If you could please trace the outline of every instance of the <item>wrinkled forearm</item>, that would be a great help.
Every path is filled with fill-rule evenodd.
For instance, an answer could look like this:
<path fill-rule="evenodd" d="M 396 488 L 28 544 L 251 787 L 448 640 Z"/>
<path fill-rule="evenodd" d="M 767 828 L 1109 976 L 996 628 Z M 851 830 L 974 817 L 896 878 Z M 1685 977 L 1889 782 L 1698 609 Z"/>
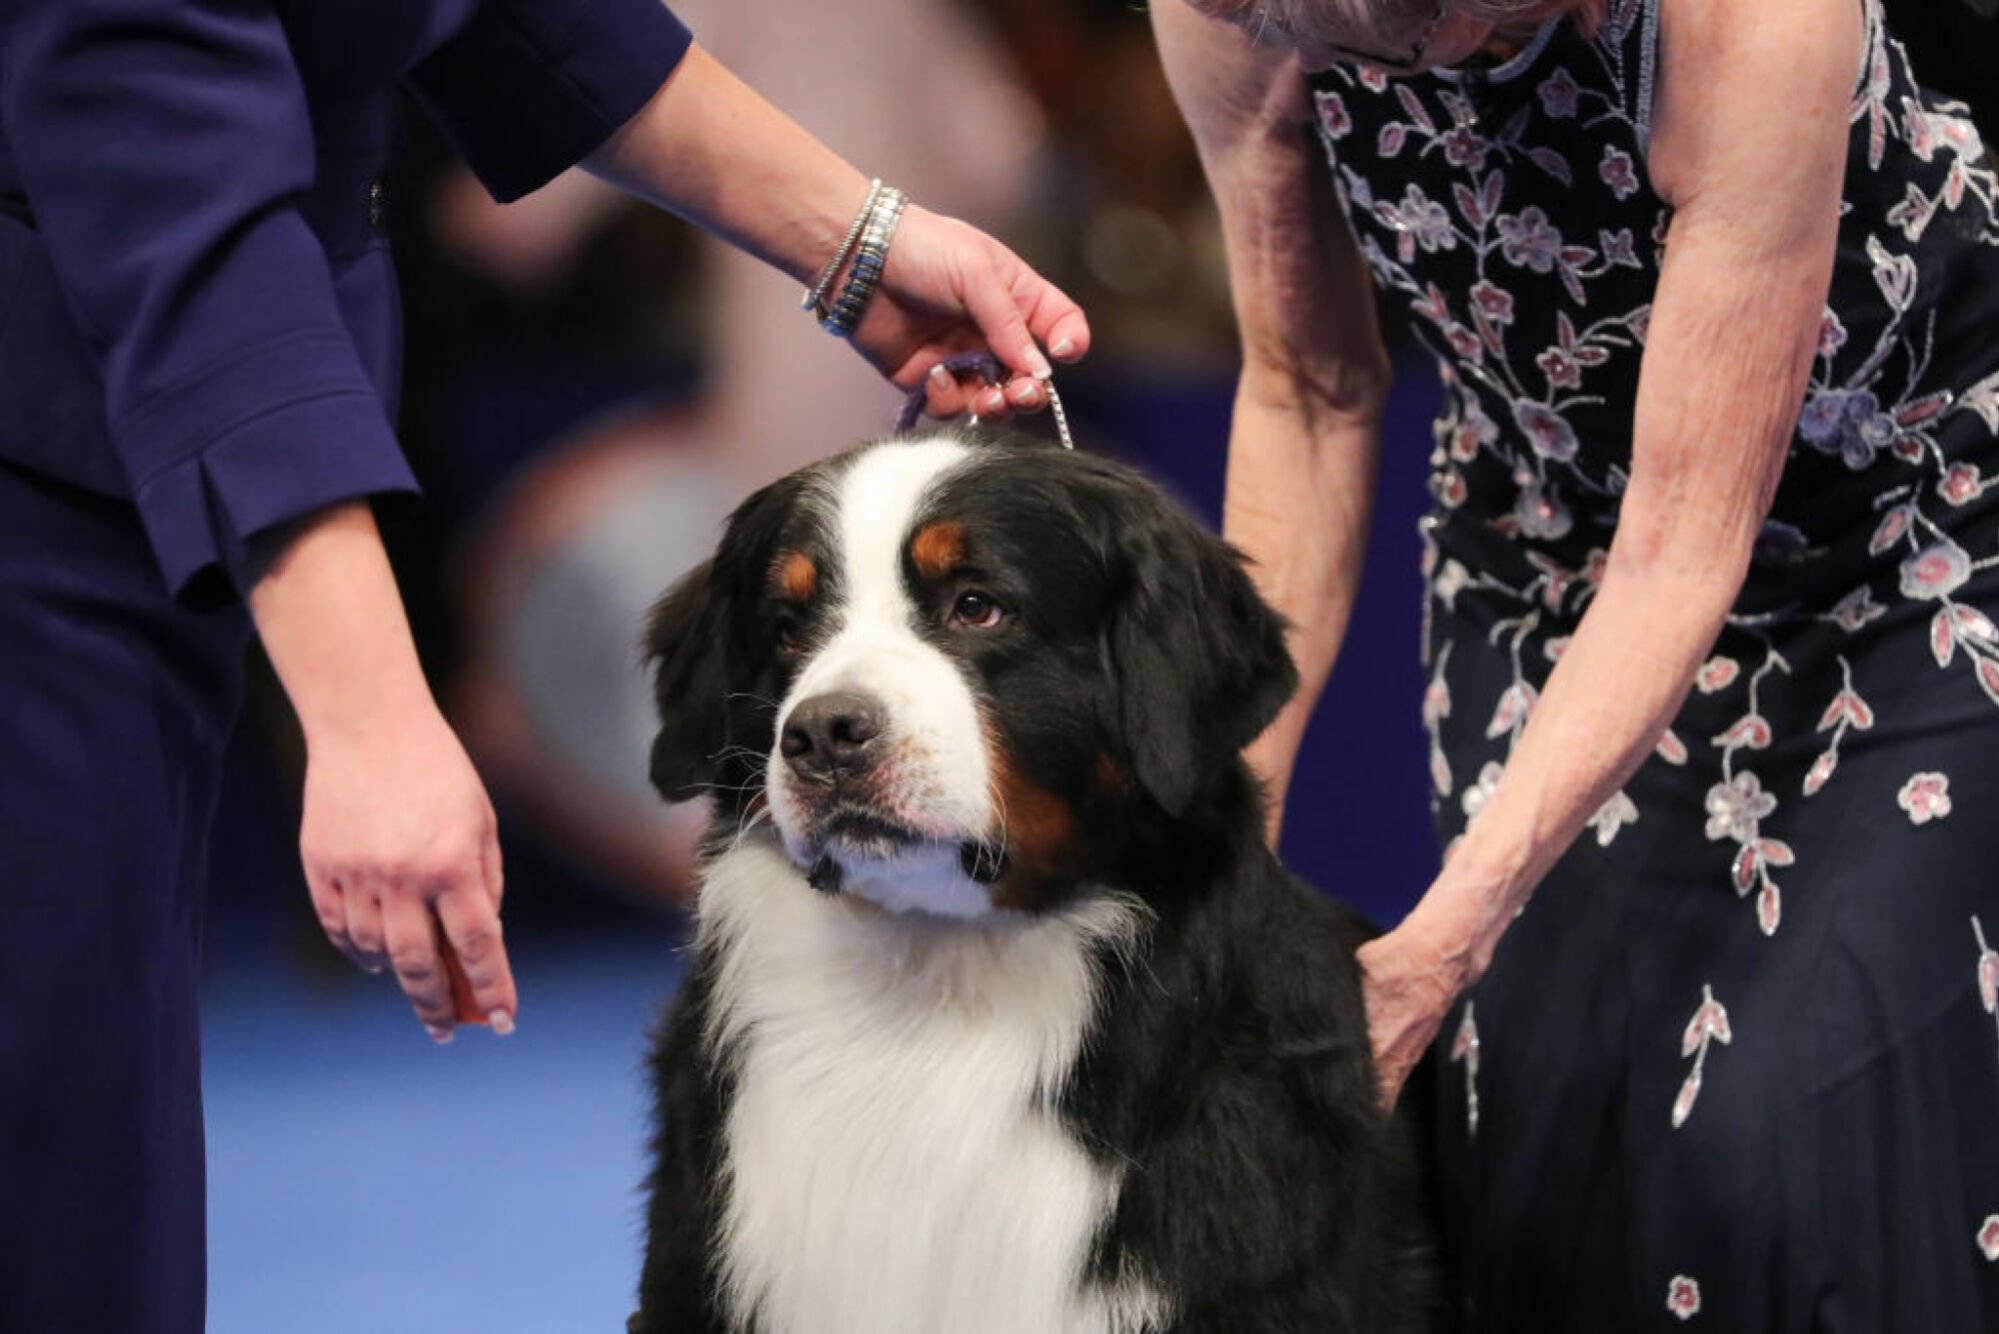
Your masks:
<path fill-rule="evenodd" d="M 1465 986 L 1482 975 L 1501 936 L 1543 877 L 1592 818 L 1649 756 L 1686 697 L 1694 674 L 1724 626 L 1746 563 L 1746 551 L 1712 550 L 1698 569 L 1685 560 L 1669 570 L 1627 559 L 1622 567 L 1614 547 L 1603 583 L 1540 695 L 1500 783 L 1405 926 L 1432 941 Z"/>
<path fill-rule="evenodd" d="M 1300 689 L 1250 751 L 1251 763 L 1280 800 L 1314 707 L 1340 651 L 1364 562 L 1377 466 L 1379 425 L 1376 412 L 1338 415 L 1308 406 L 1309 401 L 1273 402 L 1259 394 L 1248 375 L 1234 407 L 1223 534 L 1253 560 L 1250 573 L 1265 597 L 1292 625 L 1288 643 L 1300 674 Z"/>

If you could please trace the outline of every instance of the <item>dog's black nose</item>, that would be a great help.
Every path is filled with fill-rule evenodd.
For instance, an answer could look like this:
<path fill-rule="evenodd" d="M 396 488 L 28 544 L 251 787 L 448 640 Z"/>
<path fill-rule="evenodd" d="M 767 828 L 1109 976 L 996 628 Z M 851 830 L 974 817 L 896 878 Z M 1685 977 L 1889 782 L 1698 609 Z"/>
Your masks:
<path fill-rule="evenodd" d="M 884 709 L 878 698 L 858 692 L 844 691 L 812 696 L 794 707 L 781 735 L 780 751 L 793 770 L 805 777 L 823 778 L 858 772 L 874 762 L 872 745 L 884 729 Z"/>

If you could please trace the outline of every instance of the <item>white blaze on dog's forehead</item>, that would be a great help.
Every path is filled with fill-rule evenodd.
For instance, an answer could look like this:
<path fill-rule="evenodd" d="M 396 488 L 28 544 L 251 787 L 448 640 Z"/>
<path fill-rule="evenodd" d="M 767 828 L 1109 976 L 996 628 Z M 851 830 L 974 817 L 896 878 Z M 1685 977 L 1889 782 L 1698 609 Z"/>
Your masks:
<path fill-rule="evenodd" d="M 964 443 L 944 435 L 926 440 L 877 446 L 860 455 L 837 483 L 838 557 L 846 573 L 848 623 L 864 620 L 907 623 L 909 609 L 902 581 L 903 552 L 925 503 L 947 477 L 970 459 L 972 450 Z"/>

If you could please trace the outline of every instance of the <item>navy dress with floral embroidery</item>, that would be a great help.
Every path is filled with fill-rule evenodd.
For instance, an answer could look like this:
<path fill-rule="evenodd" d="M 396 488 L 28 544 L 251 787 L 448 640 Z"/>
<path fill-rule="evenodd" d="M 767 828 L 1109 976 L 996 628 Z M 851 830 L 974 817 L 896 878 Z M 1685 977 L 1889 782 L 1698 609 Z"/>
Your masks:
<path fill-rule="evenodd" d="M 1999 1330 L 1999 603 L 1999 178 L 1964 110 L 1921 91 L 1871 0 L 1867 12 L 1835 276 L 1787 469 L 1735 611 L 1673 727 L 1510 927 L 1491 969 L 1448 1019 L 1435 1057 L 1450 1256 L 1470 1328 L 1485 1330 Z M 1651 302 L 1673 222 L 1646 175 L 1659 0 L 1615 0 L 1594 39 L 1559 20 L 1503 67 L 1396 78 L 1344 67 L 1312 77 L 1320 136 L 1349 221 L 1385 297 L 1406 302 L 1445 379 L 1425 537 L 1427 723 L 1439 833 L 1448 843 L 1479 813 L 1601 575 L 1630 466 L 1632 418 Z"/>

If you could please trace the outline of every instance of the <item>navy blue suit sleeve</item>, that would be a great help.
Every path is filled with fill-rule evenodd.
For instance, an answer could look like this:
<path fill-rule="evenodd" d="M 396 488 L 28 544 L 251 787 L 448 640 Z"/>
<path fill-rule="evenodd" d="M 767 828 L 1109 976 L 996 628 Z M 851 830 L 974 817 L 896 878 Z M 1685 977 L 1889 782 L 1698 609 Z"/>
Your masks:
<path fill-rule="evenodd" d="M 101 371 L 112 439 L 166 580 L 176 594 L 223 557 L 221 534 L 253 535 L 336 500 L 415 488 L 384 411 L 340 315 L 325 251 L 291 202 L 314 178 L 314 146 L 304 96 L 281 25 L 267 6 L 235 0 L 15 0 L 0 57 L 0 102 L 26 191 L 73 315 Z"/>
<path fill-rule="evenodd" d="M 690 33 L 659 0 L 484 0 L 463 29 L 413 70 L 409 81 L 470 166 L 497 200 L 510 201 L 537 188 L 593 151 L 654 95 L 690 47 Z"/>

